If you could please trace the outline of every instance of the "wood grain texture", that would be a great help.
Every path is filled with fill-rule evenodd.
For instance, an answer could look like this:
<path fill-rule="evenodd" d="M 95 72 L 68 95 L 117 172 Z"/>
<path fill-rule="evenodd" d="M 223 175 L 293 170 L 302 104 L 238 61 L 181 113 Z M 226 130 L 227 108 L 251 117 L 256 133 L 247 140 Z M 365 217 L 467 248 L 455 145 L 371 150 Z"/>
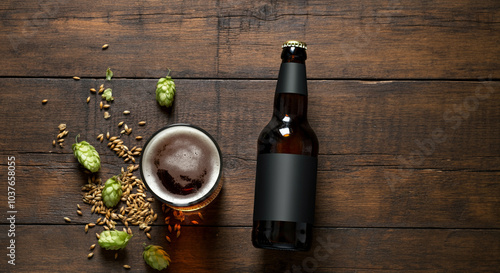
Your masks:
<path fill-rule="evenodd" d="M 478 2 L 459 0 L 451 4 L 447 1 L 416 2 L 403 0 L 369 1 L 337 1 L 333 4 L 327 1 L 218 1 L 209 3 L 202 1 L 170 1 L 166 4 L 157 0 L 142 1 L 135 4 L 122 0 L 105 3 L 101 1 L 48 0 L 40 1 L 31 0 L 20 3 L 9 1 L 0 4 L 1 27 L 0 32 L 0 50 L 3 54 L 3 65 L 0 69 L 0 76 L 61 77 L 100 77 L 107 67 L 113 67 L 116 77 L 153 78 L 163 76 L 167 67 L 174 70 L 173 76 L 187 78 L 277 78 L 279 64 L 280 44 L 289 39 L 300 39 L 309 43 L 308 74 L 310 78 L 389 79 L 475 79 L 481 77 L 499 77 L 500 49 L 498 45 L 500 38 L 500 7 L 498 1 L 491 0 Z M 105 52 L 100 48 L 105 42 L 111 45 Z"/>
<path fill-rule="evenodd" d="M 419 1 L 397 0 L 283 1 L 249 0 L 227 1 L 167 1 L 28 0 L 0 2 L 0 117 L 0 187 L 5 191 L 0 196 L 0 241 L 4 249 L 0 272 L 120 272 L 124 263 L 133 266 L 129 272 L 154 272 L 141 260 L 142 243 L 163 245 L 174 259 L 169 272 L 497 272 L 500 267 L 500 81 L 500 1 Z M 84 225 L 97 219 L 82 202 L 80 187 L 88 180 L 69 148 L 78 133 L 101 153 L 102 167 L 98 175 L 104 179 L 116 174 L 126 164 L 95 138 L 99 134 L 120 135 L 119 121 L 133 128 L 133 135 L 121 137 L 128 147 L 140 146 L 157 130 L 171 123 L 191 123 L 205 128 L 218 142 L 223 153 L 223 191 L 214 202 L 202 210 L 205 219 L 198 225 L 184 224 L 181 237 L 168 244 L 164 237 L 168 233 L 158 201 L 152 205 L 160 217 L 152 226 L 153 241 L 133 227 L 135 237 L 115 261 L 113 253 L 96 248 L 94 258 L 87 260 L 88 247 L 95 242 L 99 226 L 84 234 Z M 280 44 L 292 38 L 308 42 L 309 119 L 320 140 L 320 149 L 314 241 L 312 251 L 299 253 L 253 249 L 250 241 L 257 136 L 271 117 L 274 91 L 279 68 Z M 8 243 L 7 166 L 9 156 L 16 157 L 16 267 L 8 266 L 5 249 Z M 155 82 L 171 68 L 178 89 L 174 106 L 167 110 L 158 106 L 154 98 Z M 115 100 L 108 111 L 112 117 L 105 120 L 99 107 L 100 97 L 88 91 L 102 84 L 112 89 Z M 52 146 L 60 123 L 66 123 L 70 132 L 63 148 Z M 115 72 L 111 83 L 104 80 L 108 66 Z M 83 216 L 76 215 L 76 203 L 82 206 Z M 137 126 L 138 121 L 147 121 L 147 126 Z M 63 217 L 71 217 L 72 223 L 65 223 Z M 80 82 L 70 79 L 80 75 Z"/>
<path fill-rule="evenodd" d="M 125 263 L 132 267 L 129 272 L 157 272 L 148 267 L 141 258 L 143 243 L 163 245 L 172 258 L 171 267 L 165 272 L 291 272 L 309 272 L 447 272 L 457 270 L 471 272 L 494 272 L 498 267 L 498 256 L 500 252 L 499 230 L 466 230 L 444 229 L 439 230 L 340 228 L 314 229 L 314 247 L 308 252 L 267 251 L 253 248 L 250 241 L 250 228 L 242 227 L 183 227 L 181 236 L 173 240 L 171 244 L 167 243 L 164 237 L 168 232 L 165 226 L 155 227 L 151 230 L 152 240 L 147 239 L 143 234 L 134 229 L 134 235 L 125 249 L 118 251 L 118 259 L 114 259 L 115 251 L 106 251 L 97 246 L 92 259 L 87 259 L 90 245 L 98 242 L 94 233 L 102 231 L 97 228 L 85 235 L 82 225 L 69 224 L 65 225 L 18 226 L 16 272 L 28 272 L 36 268 L 36 272 L 68 272 L 83 268 L 87 272 L 120 272 Z M 2 233 L 0 238 L 4 241 L 7 234 Z M 7 262 L 4 254 L 0 261 Z"/>
<path fill-rule="evenodd" d="M 375 227 L 500 228 L 498 169 L 500 158 L 500 127 L 497 121 L 500 117 L 500 88 L 496 82 L 413 82 L 310 81 L 310 120 L 320 139 L 319 171 L 316 225 L 322 227 Z M 0 131 L 2 156 L 15 155 L 17 159 L 19 184 L 28 186 L 19 189 L 20 222 L 25 223 L 61 223 L 64 216 L 75 215 L 75 205 L 80 202 L 80 187 L 86 181 L 69 147 L 77 133 L 93 144 L 102 156 L 101 178 L 105 179 L 118 173 L 124 163 L 94 137 L 101 133 L 119 134 L 118 122 L 124 121 L 135 130 L 131 136 L 123 136 L 126 146 L 143 145 L 133 138 L 138 135 L 148 137 L 156 130 L 168 124 L 182 122 L 200 125 L 216 138 L 223 152 L 224 168 L 223 177 L 224 189 L 217 201 L 206 209 L 208 225 L 251 226 L 255 168 L 255 145 L 258 134 L 270 118 L 274 81 L 212 80 L 178 80 L 176 100 L 172 111 L 165 111 L 154 101 L 154 80 L 115 80 L 105 85 L 113 87 L 115 99 L 110 109 L 111 119 L 105 120 L 98 106 L 100 96 L 88 92 L 89 88 L 99 86 L 104 80 L 2 79 L 0 90 L 6 99 L 0 102 L 3 116 L 1 127 L 11 129 Z M 66 123 L 70 132 L 65 148 L 51 147 L 60 123 Z M 441 138 L 432 138 L 436 127 L 444 130 Z M 78 222 L 84 223 L 97 218 L 87 215 Z M 17 95 L 17 90 L 26 90 L 28 99 Z M 469 109 L 469 102 L 477 98 L 477 107 Z M 148 122 L 143 128 L 135 125 L 142 119 Z M 447 111 L 453 111 L 448 115 L 458 119 L 442 118 Z M 131 110 L 130 116 L 122 115 L 123 110 Z M 48 98 L 49 102 L 42 106 L 42 98 Z M 6 196 L 0 195 L 0 202 L 5 202 Z M 477 94 L 490 97 L 478 99 Z M 84 102 L 90 94 L 91 103 Z"/>

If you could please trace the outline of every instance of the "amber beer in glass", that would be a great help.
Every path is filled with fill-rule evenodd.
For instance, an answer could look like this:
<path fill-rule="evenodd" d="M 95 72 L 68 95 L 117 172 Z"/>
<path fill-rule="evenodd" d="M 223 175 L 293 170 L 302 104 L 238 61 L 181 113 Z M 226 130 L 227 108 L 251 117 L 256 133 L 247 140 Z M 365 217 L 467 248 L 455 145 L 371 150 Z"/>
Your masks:
<path fill-rule="evenodd" d="M 298 41 L 289 41 L 282 45 L 281 64 L 275 95 L 273 116 L 270 121 L 260 134 L 258 141 L 258 148 L 252 236 L 252 242 L 255 247 L 270 249 L 297 250 L 306 251 L 311 247 L 315 200 L 317 168 L 318 140 L 307 119 L 307 102 L 308 97 L 305 66 L 306 54 L 306 44 Z"/>
<path fill-rule="evenodd" d="M 140 172 L 147 188 L 160 200 L 170 207 L 182 211 L 191 211 L 203 208 L 216 198 L 222 187 L 221 175 L 222 165 L 222 156 L 219 146 L 209 133 L 198 127 L 187 124 L 174 124 L 157 131 L 147 142 L 144 147 L 140 162 Z"/>

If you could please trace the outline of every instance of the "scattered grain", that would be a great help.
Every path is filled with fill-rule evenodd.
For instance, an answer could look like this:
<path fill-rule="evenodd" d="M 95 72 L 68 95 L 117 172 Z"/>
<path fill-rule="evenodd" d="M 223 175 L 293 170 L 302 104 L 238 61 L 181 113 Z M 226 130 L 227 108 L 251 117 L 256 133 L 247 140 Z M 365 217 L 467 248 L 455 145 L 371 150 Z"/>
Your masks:
<path fill-rule="evenodd" d="M 124 113 L 122 114 L 126 115 L 130 114 L 130 111 L 128 110 L 126 110 L 122 112 Z"/>
<path fill-rule="evenodd" d="M 76 76 L 74 76 L 73 79 L 76 80 L 80 80 L 80 77 Z"/>
<path fill-rule="evenodd" d="M 129 265 L 124 265 L 122 266 L 126 269 L 131 269 L 131 266 Z"/>
<path fill-rule="evenodd" d="M 90 101 L 90 96 L 89 96 L 86 101 L 87 101 L 88 104 Z"/>
<path fill-rule="evenodd" d="M 71 219 L 68 217 L 64 217 L 64 220 L 67 222 L 71 222 Z"/>
<path fill-rule="evenodd" d="M 45 104 L 49 101 L 47 99 L 43 99 L 42 102 L 42 104 Z"/>
<path fill-rule="evenodd" d="M 109 44 L 104 44 L 102 47 L 103 50 L 106 50 L 109 46 Z"/>
<path fill-rule="evenodd" d="M 95 93 L 96 91 L 96 89 L 94 88 L 90 88 L 90 92 Z"/>
<path fill-rule="evenodd" d="M 89 258 L 87 259 L 91 259 L 93 257 L 94 253 L 92 252 L 90 253 L 89 253 L 87 257 Z"/>
<path fill-rule="evenodd" d="M 143 137 L 141 136 L 137 136 L 136 139 L 137 140 L 139 141 L 142 140 Z"/>

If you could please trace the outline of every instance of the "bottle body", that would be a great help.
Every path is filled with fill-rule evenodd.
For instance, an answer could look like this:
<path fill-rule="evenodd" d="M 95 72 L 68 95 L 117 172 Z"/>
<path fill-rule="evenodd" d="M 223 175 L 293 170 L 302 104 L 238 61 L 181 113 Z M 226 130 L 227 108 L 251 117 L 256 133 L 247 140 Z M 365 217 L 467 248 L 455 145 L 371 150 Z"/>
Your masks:
<path fill-rule="evenodd" d="M 307 89 L 305 73 L 305 51 L 294 52 L 303 54 L 302 58 L 297 58 L 296 54 L 290 54 L 290 48 L 284 48 L 283 60 L 275 96 L 273 115 L 270 121 L 260 134 L 258 140 L 257 166 L 252 237 L 252 242 L 255 247 L 273 249 L 298 250 L 304 251 L 310 249 L 312 238 L 312 229 L 314 217 L 318 147 L 318 140 L 307 119 Z"/>

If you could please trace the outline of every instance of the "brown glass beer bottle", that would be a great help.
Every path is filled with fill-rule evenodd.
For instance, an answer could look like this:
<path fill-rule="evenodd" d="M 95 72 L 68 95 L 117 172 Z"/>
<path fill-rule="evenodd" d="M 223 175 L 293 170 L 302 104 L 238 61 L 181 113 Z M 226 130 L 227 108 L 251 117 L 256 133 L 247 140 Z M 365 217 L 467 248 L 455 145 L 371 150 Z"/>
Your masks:
<path fill-rule="evenodd" d="M 262 131 L 258 139 L 258 149 L 254 207 L 252 238 L 253 245 L 259 248 L 307 251 L 311 247 L 315 200 L 317 168 L 318 140 L 307 119 L 307 107 L 308 99 L 305 64 L 307 47 L 305 43 L 296 41 L 289 41 L 283 44 L 281 57 L 282 61 L 275 94 L 273 115 L 270 122 Z"/>

